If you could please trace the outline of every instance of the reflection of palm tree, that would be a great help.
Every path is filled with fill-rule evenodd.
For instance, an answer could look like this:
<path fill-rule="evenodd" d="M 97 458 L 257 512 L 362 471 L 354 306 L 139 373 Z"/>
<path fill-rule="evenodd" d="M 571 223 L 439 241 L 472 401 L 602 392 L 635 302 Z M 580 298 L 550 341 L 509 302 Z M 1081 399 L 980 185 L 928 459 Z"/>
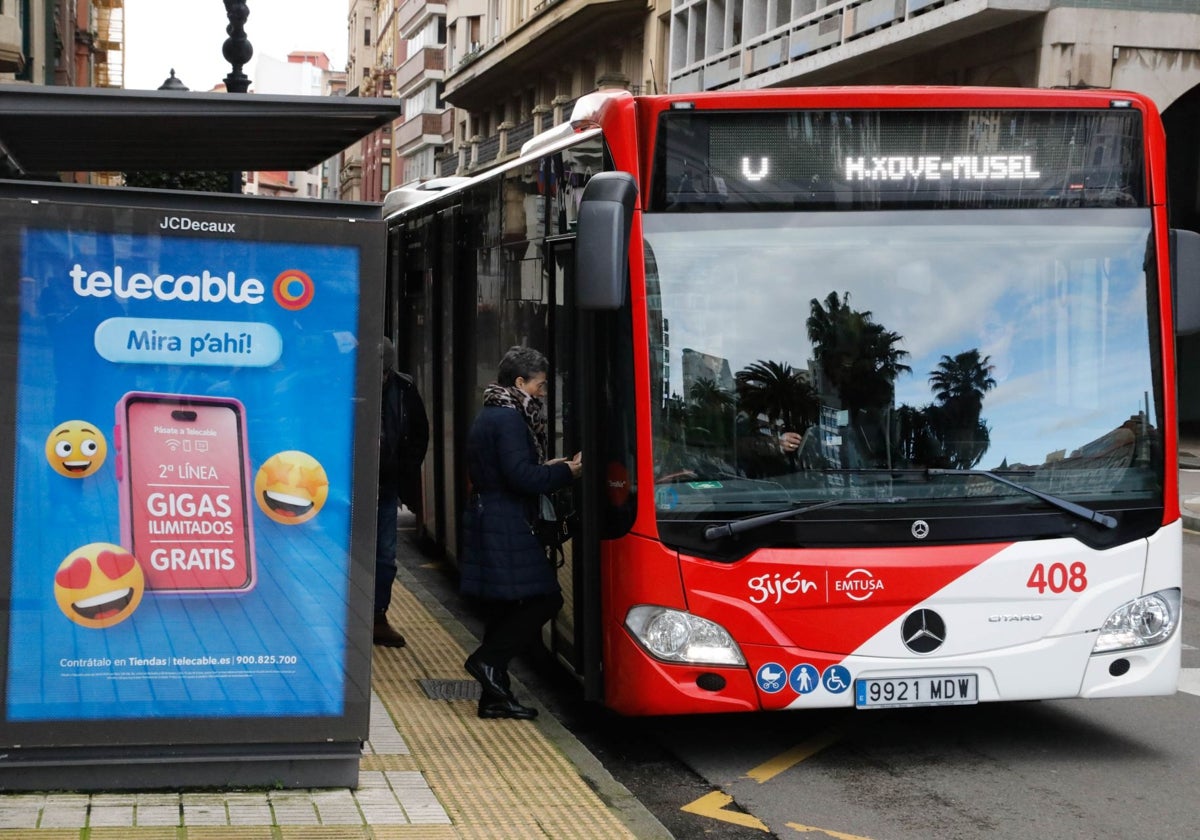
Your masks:
<path fill-rule="evenodd" d="M 706 408 L 720 410 L 733 405 L 733 396 L 719 387 L 715 380 L 708 378 L 703 378 L 696 381 L 691 385 L 688 395 L 690 403 L 701 409 Z"/>
<path fill-rule="evenodd" d="M 894 399 L 896 378 L 902 373 L 911 372 L 911 368 L 901 361 L 910 354 L 896 346 L 903 337 L 875 322 L 870 311 L 856 311 L 849 306 L 849 293 L 831 292 L 823 303 L 813 298 L 810 303 L 810 315 L 806 322 L 807 333 L 813 345 L 813 354 L 830 388 L 836 393 L 849 417 L 850 439 L 855 445 L 843 448 L 842 460 L 848 466 L 891 465 L 889 415 Z"/>
<path fill-rule="evenodd" d="M 808 335 L 813 344 L 814 356 L 831 387 L 839 396 L 852 415 L 860 409 L 882 409 L 890 407 L 894 393 L 894 381 L 900 373 L 911 372 L 911 368 L 900 361 L 910 354 L 896 346 L 903 338 L 899 334 L 888 330 L 874 321 L 871 311 L 856 311 L 849 306 L 849 293 L 831 292 L 823 303 L 814 298 L 810 303 L 810 315 L 806 322 Z"/>
<path fill-rule="evenodd" d="M 943 355 L 936 369 L 930 373 L 929 381 L 936 400 L 942 404 L 958 403 L 967 408 L 973 408 L 977 414 L 981 411 L 984 394 L 996 386 L 996 381 L 991 375 L 994 368 L 990 363 L 990 356 L 980 357 L 980 351 L 976 348 L 958 354 L 953 357 Z"/>
<path fill-rule="evenodd" d="M 689 419 L 691 434 L 702 440 L 710 446 L 725 445 L 731 442 L 733 437 L 734 405 L 734 398 L 732 394 L 722 389 L 714 379 L 704 378 L 694 382 L 688 390 Z"/>
<path fill-rule="evenodd" d="M 981 420 L 983 396 L 997 385 L 991 373 L 990 356 L 982 356 L 976 347 L 953 356 L 943 355 L 936 369 L 930 373 L 929 381 L 936 401 L 927 411 L 930 426 L 941 440 L 944 452 L 952 467 L 967 469 L 977 464 L 990 445 L 990 432 L 986 423 Z"/>
<path fill-rule="evenodd" d="M 790 364 L 764 360 L 760 360 L 735 373 L 735 377 L 739 408 L 751 418 L 765 416 L 772 430 L 791 430 L 802 434 L 816 419 L 819 404 L 815 390 L 802 372 L 792 368 Z"/>

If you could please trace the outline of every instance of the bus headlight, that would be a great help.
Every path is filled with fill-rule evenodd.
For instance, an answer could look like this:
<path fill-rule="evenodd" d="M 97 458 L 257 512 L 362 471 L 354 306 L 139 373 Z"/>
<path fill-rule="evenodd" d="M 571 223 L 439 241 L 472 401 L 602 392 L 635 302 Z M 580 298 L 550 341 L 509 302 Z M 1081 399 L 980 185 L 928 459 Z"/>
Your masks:
<path fill-rule="evenodd" d="M 1123 605 L 1110 614 L 1101 628 L 1092 653 L 1099 653 L 1159 644 L 1169 638 L 1179 624 L 1181 596 L 1180 589 L 1167 589 L 1141 597 Z"/>
<path fill-rule="evenodd" d="M 668 662 L 744 666 L 746 661 L 735 642 L 724 628 L 712 622 L 685 612 L 657 606 L 640 605 L 631 608 L 627 615 L 625 625 L 639 643 L 654 657 Z"/>

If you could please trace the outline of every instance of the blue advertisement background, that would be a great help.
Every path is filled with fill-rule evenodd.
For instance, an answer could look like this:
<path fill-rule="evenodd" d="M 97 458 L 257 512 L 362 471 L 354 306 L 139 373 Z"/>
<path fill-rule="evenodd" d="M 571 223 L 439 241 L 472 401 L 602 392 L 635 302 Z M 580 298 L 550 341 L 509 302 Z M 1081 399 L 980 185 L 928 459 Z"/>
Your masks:
<path fill-rule="evenodd" d="M 357 344 L 359 260 L 356 247 L 237 241 L 200 237 L 162 237 L 69 230 L 28 230 L 23 234 L 9 655 L 6 716 L 9 721 L 340 715 L 344 696 L 354 389 Z M 258 582 L 248 592 L 179 595 L 147 592 L 133 614 L 113 627 L 89 628 L 69 620 L 54 598 L 54 576 L 61 563 L 79 547 L 96 542 L 122 542 L 113 429 L 116 403 L 129 391 L 237 398 L 244 406 L 250 477 L 272 454 L 289 449 L 305 451 L 323 466 L 329 481 L 329 499 L 313 519 L 297 525 L 280 525 L 251 502 Z M 239 366 L 221 356 L 219 364 L 110 362 L 97 351 L 96 327 L 110 318 L 143 319 L 160 333 L 195 322 L 257 323 L 272 326 L 282 338 L 279 358 L 267 366 Z M 161 275 L 235 274 L 238 282 L 257 277 L 266 290 L 258 304 L 87 296 L 76 294 L 69 271 L 78 263 L 90 272 Z M 45 452 L 47 434 L 66 420 L 84 420 L 103 431 L 109 454 L 99 472 L 79 480 L 52 471 Z M 293 312 L 280 305 L 271 292 L 276 276 L 296 269 L 313 280 L 313 303 Z M 177 664 L 178 658 L 226 664 Z M 247 353 L 248 363 L 265 361 Z"/>

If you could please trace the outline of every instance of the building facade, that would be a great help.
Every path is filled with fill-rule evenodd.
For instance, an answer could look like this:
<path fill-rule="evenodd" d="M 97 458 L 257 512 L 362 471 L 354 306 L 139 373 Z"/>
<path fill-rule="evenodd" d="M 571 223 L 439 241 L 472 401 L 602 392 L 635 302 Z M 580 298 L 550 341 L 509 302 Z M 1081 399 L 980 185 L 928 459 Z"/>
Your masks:
<path fill-rule="evenodd" d="M 123 86 L 124 60 L 124 0 L 0 0 L 0 83 L 15 82 L 49 85 L 119 88 Z"/>
<path fill-rule="evenodd" d="M 299 96 L 330 96 L 345 95 L 346 73 L 331 69 L 328 56 L 324 52 L 292 51 L 284 62 L 265 56 L 256 58 L 254 85 L 253 89 L 255 93 Z M 246 178 L 245 193 L 288 197 L 340 199 L 341 158 L 333 158 L 306 172 L 248 172 Z"/>
<path fill-rule="evenodd" d="M 28 84 L 85 87 L 122 88 L 124 83 L 124 0 L 0 0 L 0 84 Z M 112 185 L 121 183 L 120 173 L 77 173 L 61 173 L 61 178 L 66 181 Z"/>
<path fill-rule="evenodd" d="M 348 40 L 346 75 L 347 96 L 373 95 L 372 72 L 377 65 L 376 46 L 378 35 L 378 0 L 348 0 L 347 36 Z M 364 200 L 364 195 L 378 193 L 383 185 L 364 177 L 364 159 L 369 153 L 373 160 L 383 141 L 373 136 L 346 149 L 342 156 L 339 182 L 341 200 Z"/>
<path fill-rule="evenodd" d="M 581 95 L 603 87 L 624 87 L 636 92 L 666 92 L 666 69 L 655 59 L 666 40 L 667 15 L 640 0 L 447 0 L 444 98 L 455 107 L 451 147 L 439 159 L 438 175 L 466 174 L 517 154 L 523 141 L 568 117 L 572 103 Z"/>
<path fill-rule="evenodd" d="M 447 23 L 445 3 L 406 0 L 396 8 L 395 24 L 397 43 L 394 82 L 395 95 L 404 100 L 404 118 L 394 128 L 393 143 L 395 182 L 397 186 L 422 182 L 437 176 L 437 161 L 451 142 L 454 111 L 444 99 Z"/>
<path fill-rule="evenodd" d="M 436 175 L 437 159 L 450 141 L 451 110 L 443 98 L 444 56 L 446 40 L 445 6 L 441 3 L 418 0 L 349 0 L 349 54 L 347 72 L 350 95 L 400 98 L 404 102 L 404 117 L 370 136 L 346 155 L 343 174 L 344 197 L 379 201 L 392 187 L 426 180 Z"/>

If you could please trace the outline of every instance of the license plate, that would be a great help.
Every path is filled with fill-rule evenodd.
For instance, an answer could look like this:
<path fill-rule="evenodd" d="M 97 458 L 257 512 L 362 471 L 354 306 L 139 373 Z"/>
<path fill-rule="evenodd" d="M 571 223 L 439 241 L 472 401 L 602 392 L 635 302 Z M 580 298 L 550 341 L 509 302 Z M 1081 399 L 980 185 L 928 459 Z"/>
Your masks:
<path fill-rule="evenodd" d="M 864 678 L 855 681 L 855 705 L 859 708 L 876 708 L 973 704 L 978 702 L 977 675 L 972 674 L 910 677 Z"/>

